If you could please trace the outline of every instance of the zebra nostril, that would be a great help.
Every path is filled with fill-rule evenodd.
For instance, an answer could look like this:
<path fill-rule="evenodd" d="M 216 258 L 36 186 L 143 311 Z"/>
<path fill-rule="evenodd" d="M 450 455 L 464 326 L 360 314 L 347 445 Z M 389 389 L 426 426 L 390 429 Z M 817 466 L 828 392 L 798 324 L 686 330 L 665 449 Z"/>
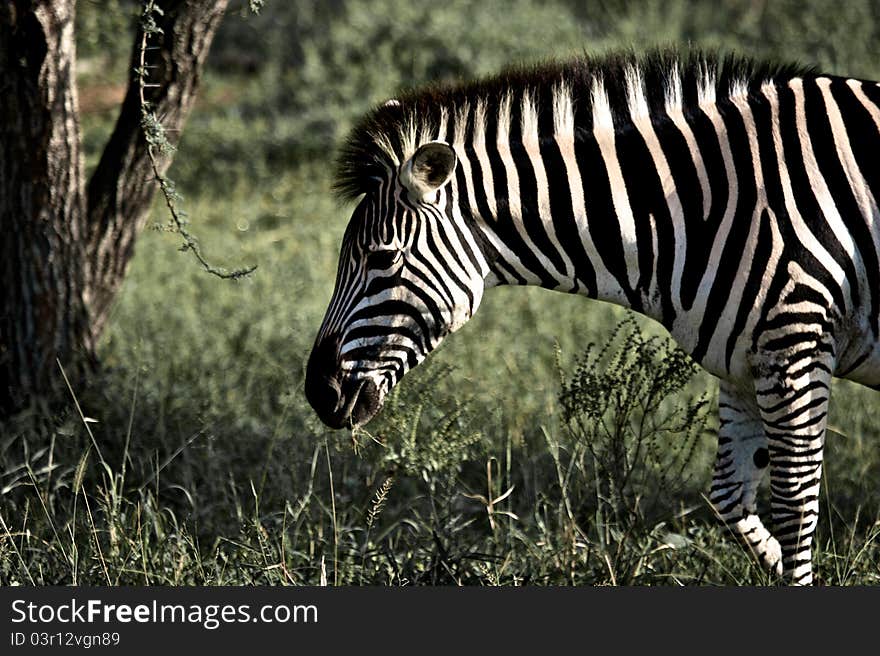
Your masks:
<path fill-rule="evenodd" d="M 341 421 L 345 418 L 339 417 L 346 403 L 339 383 L 335 377 L 318 376 L 312 379 L 307 379 L 305 390 L 307 400 L 323 422 L 335 428 L 341 427 Z"/>
<path fill-rule="evenodd" d="M 331 378 L 327 380 L 327 382 L 330 389 L 337 399 L 333 408 L 333 412 L 336 413 L 343 407 L 344 401 L 341 386 L 336 378 Z"/>

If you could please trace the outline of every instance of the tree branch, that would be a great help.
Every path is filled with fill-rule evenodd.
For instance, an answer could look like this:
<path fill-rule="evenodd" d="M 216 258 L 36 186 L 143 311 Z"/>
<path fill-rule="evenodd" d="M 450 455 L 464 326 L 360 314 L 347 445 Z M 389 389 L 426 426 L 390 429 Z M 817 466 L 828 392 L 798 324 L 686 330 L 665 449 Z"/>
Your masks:
<path fill-rule="evenodd" d="M 139 81 L 135 69 L 141 69 L 141 46 L 144 35 L 143 27 L 139 25 L 131 60 L 129 87 L 114 130 L 88 185 L 87 263 L 88 267 L 87 301 L 92 317 L 93 334 L 99 335 L 104 326 L 111 303 L 122 281 L 132 255 L 136 238 L 145 225 L 157 184 L 157 172 L 161 177 L 171 163 L 173 152 L 155 153 L 156 171 L 141 127 L 142 107 Z M 161 32 L 151 35 L 144 63 L 150 74 L 150 85 L 143 91 L 152 112 L 160 118 L 173 143 L 183 127 L 194 102 L 203 67 L 211 42 L 224 14 L 228 0 L 162 0 L 157 3 L 163 11 L 157 22 Z"/>
<path fill-rule="evenodd" d="M 180 206 L 181 198 L 177 192 L 175 183 L 160 170 L 159 156 L 173 152 L 175 148 L 168 140 L 165 127 L 158 116 L 154 113 L 152 104 L 146 99 L 147 88 L 151 88 L 149 67 L 146 63 L 147 52 L 149 48 L 150 38 L 162 33 L 156 22 L 156 17 L 162 13 L 155 0 L 144 0 L 141 21 L 142 38 L 139 50 L 139 60 L 136 72 L 141 110 L 141 125 L 147 144 L 147 152 L 152 170 L 164 197 L 171 219 L 173 230 L 183 238 L 183 244 L 180 250 L 192 252 L 205 271 L 223 279 L 238 279 L 248 275 L 256 269 L 255 265 L 230 271 L 214 265 L 207 261 L 195 236 L 188 231 L 186 214 Z"/>

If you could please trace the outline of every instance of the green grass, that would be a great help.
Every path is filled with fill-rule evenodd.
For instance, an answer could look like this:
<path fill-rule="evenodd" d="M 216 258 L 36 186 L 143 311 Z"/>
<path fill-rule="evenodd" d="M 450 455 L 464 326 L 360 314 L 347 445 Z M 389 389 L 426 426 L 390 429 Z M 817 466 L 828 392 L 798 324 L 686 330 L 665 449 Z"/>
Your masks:
<path fill-rule="evenodd" d="M 557 356 L 567 382 L 577 379 L 576 360 L 589 342 L 606 343 L 624 311 L 603 304 L 536 289 L 490 290 L 477 316 L 401 384 L 379 419 L 360 434 L 328 431 L 317 420 L 303 397 L 304 364 L 331 291 L 339 240 L 348 212 L 333 205 L 326 168 L 316 166 L 283 173 L 268 184 L 236 186 L 222 196 L 195 193 L 185 202 L 208 256 L 226 266 L 257 262 L 258 272 L 242 282 L 223 282 L 203 273 L 170 233 L 146 231 L 101 346 L 104 378 L 90 390 L 74 390 L 86 421 L 73 405 L 52 420 L 48 438 L 14 426 L 0 442 L 0 583 L 295 584 L 761 584 L 768 581 L 715 522 L 704 498 L 713 450 L 711 436 L 701 431 L 680 478 L 637 476 L 624 495 L 629 514 L 612 513 L 588 447 L 591 437 L 564 420 Z M 880 475 L 873 393 L 844 383 L 836 388 L 832 424 L 840 435 L 829 436 L 827 480 L 817 555 L 820 578 L 831 583 L 878 583 L 876 480 Z M 713 405 L 716 385 L 699 372 L 663 401 L 662 409 L 688 403 L 707 390 Z M 678 491 L 647 510 L 643 500 L 656 497 L 674 482 Z M 641 367 L 648 378 L 665 361 L 661 353 Z M 653 323 L 637 322 L 647 334 L 663 334 Z M 686 439 L 675 433 L 664 438 L 671 447 Z"/>

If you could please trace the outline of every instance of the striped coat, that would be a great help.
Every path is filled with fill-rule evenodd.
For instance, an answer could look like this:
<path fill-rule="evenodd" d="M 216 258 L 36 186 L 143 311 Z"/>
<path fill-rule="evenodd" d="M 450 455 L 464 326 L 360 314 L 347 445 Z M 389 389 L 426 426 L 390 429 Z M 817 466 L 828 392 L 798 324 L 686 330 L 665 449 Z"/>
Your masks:
<path fill-rule="evenodd" d="M 797 583 L 812 582 L 810 546 L 818 515 L 818 497 L 831 377 L 840 376 L 871 386 L 880 386 L 880 212 L 880 87 L 875 83 L 823 75 L 807 69 L 697 53 L 657 52 L 641 57 L 628 54 L 551 64 L 467 84 L 418 90 L 375 109 L 354 129 L 340 157 L 337 187 L 344 197 L 358 202 L 342 244 L 336 287 L 309 362 L 305 392 L 320 417 L 334 428 L 365 423 L 378 411 L 389 389 L 476 312 L 485 289 L 502 284 L 536 285 L 617 303 L 656 319 L 697 362 L 720 379 L 719 443 L 710 498 L 717 512 L 761 564 Z M 769 469 L 774 534 L 755 513 L 759 484 Z"/>

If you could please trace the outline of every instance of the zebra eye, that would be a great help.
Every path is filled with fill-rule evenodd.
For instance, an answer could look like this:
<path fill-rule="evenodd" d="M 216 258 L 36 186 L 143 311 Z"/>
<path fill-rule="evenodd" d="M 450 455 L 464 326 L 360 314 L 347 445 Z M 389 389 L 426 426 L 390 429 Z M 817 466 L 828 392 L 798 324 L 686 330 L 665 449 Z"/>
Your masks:
<path fill-rule="evenodd" d="M 370 269 L 382 270 L 386 270 L 392 267 L 396 262 L 400 255 L 400 251 L 396 250 L 384 249 L 369 252 L 367 258 L 367 262 Z"/>

